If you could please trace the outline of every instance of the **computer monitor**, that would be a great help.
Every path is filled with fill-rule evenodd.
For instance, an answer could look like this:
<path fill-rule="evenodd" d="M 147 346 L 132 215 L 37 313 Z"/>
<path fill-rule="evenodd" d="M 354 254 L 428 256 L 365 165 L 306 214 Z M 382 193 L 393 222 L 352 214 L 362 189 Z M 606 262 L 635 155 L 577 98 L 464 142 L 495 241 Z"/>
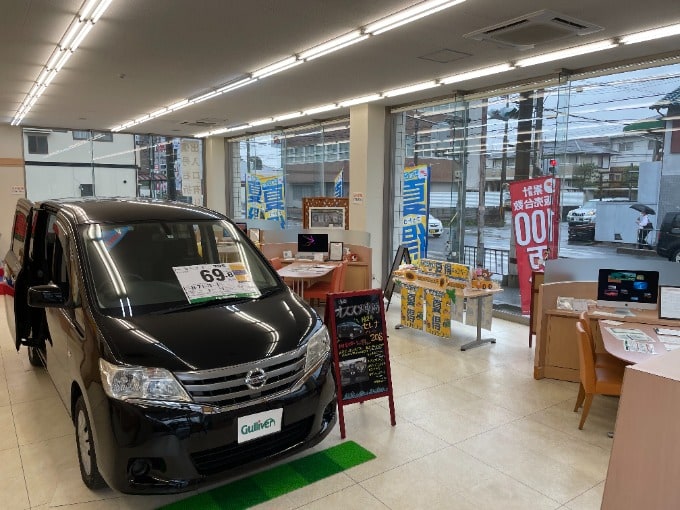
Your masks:
<path fill-rule="evenodd" d="M 328 238 L 328 234 L 323 234 L 315 233 L 313 234 L 298 234 L 298 243 L 297 247 L 299 253 L 319 253 L 327 255 L 329 246 Z"/>
<path fill-rule="evenodd" d="M 597 305 L 603 307 L 614 307 L 622 310 L 633 309 L 648 309 L 655 310 L 657 307 L 659 271 L 608 269 L 600 269 L 598 277 L 597 300 Z"/>

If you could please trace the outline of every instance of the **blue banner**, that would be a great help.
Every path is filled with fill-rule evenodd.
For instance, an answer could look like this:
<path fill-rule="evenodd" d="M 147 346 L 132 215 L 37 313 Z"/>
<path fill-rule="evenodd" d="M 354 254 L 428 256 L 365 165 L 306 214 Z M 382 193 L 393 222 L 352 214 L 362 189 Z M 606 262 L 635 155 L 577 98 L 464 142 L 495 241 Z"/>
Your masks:
<path fill-rule="evenodd" d="M 401 244 L 407 246 L 412 262 L 427 257 L 429 198 L 429 168 L 426 164 L 413 167 L 406 167 L 404 171 L 402 225 L 402 239 Z"/>
<path fill-rule="evenodd" d="M 279 221 L 281 228 L 285 228 L 285 210 L 283 177 L 280 175 L 265 175 L 251 174 L 247 176 L 247 188 L 246 192 L 247 200 L 247 206 L 246 217 L 249 219 L 262 219 Z"/>
<path fill-rule="evenodd" d="M 343 170 L 341 170 L 338 174 L 334 180 L 334 197 L 338 198 L 342 198 L 343 196 Z"/>

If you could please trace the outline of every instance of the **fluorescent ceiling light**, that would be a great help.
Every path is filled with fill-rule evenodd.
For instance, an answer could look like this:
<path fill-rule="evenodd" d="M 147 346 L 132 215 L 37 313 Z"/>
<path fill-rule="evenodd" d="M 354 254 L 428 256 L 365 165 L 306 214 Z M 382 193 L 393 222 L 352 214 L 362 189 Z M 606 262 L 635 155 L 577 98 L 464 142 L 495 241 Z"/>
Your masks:
<path fill-rule="evenodd" d="M 70 51 L 75 51 L 79 46 L 90 31 L 94 25 L 89 22 L 85 22 L 85 23 L 80 32 L 70 46 Z"/>
<path fill-rule="evenodd" d="M 94 11 L 91 19 L 92 23 L 96 23 L 100 18 L 109 6 L 112 1 L 113 0 L 102 0 L 98 7 Z"/>
<path fill-rule="evenodd" d="M 370 35 L 363 35 L 363 36 L 345 43 L 339 46 L 332 48 L 320 53 L 318 53 L 313 56 L 306 59 L 308 61 L 310 61 L 328 54 L 352 45 L 367 39 Z"/>
<path fill-rule="evenodd" d="M 220 93 L 216 91 L 211 91 L 195 98 L 190 99 L 189 98 L 188 103 L 193 105 L 214 97 L 220 95 Z"/>
<path fill-rule="evenodd" d="M 597 42 L 565 49 L 519 60 L 515 63 L 519 67 L 526 67 L 539 64 L 568 58 L 581 55 L 609 49 L 616 46 L 612 39 Z"/>
<path fill-rule="evenodd" d="M 335 103 L 330 103 L 332 104 L 328 104 L 308 109 L 304 111 L 305 116 L 306 115 L 313 115 L 315 114 L 330 111 L 339 108 L 339 106 Z"/>
<path fill-rule="evenodd" d="M 182 108 L 188 104 L 190 100 L 186 99 L 177 102 L 167 107 L 168 111 L 174 111 Z"/>
<path fill-rule="evenodd" d="M 392 97 L 413 92 L 424 90 L 438 86 L 440 84 L 436 81 L 433 80 L 425 82 L 408 86 L 390 90 L 383 93 L 383 96 L 388 97 Z"/>
<path fill-rule="evenodd" d="M 217 89 L 217 92 L 221 93 L 225 93 L 236 89 L 246 85 L 253 82 L 257 80 L 250 77 L 248 77 L 238 81 L 225 85 Z"/>
<path fill-rule="evenodd" d="M 471 71 L 469 72 L 453 75 L 439 80 L 441 84 L 448 84 L 461 82 L 481 77 L 493 75 L 508 71 L 514 68 L 511 64 L 507 63 Z"/>
<path fill-rule="evenodd" d="M 416 5 L 401 11 L 370 24 L 365 27 L 365 32 L 373 35 L 377 35 L 405 24 L 435 13 L 452 6 L 463 2 L 466 0 L 429 0 Z"/>
<path fill-rule="evenodd" d="M 303 112 L 299 111 L 297 112 L 293 112 L 277 116 L 273 119 L 276 121 L 282 121 L 291 119 L 299 117 L 303 115 Z"/>
<path fill-rule="evenodd" d="M 345 107 L 352 106 L 373 101 L 380 99 L 382 97 L 381 94 L 372 94 L 351 99 L 340 102 L 339 105 L 341 107 Z"/>
<path fill-rule="evenodd" d="M 262 77 L 267 76 L 275 72 L 279 72 L 283 70 L 288 68 L 297 61 L 297 57 L 293 56 L 260 69 L 252 73 L 252 78 L 258 78 Z"/>
<path fill-rule="evenodd" d="M 227 132 L 244 129 L 250 126 L 249 125 L 248 123 L 247 123 L 227 128 Z"/>
<path fill-rule="evenodd" d="M 248 125 L 249 127 L 253 127 L 262 125 L 270 123 L 274 121 L 275 120 L 271 117 L 267 117 L 269 118 L 265 118 L 250 122 Z"/>
<path fill-rule="evenodd" d="M 636 33 L 621 37 L 620 42 L 623 44 L 632 44 L 680 34 L 680 24 L 677 24 Z"/>
<path fill-rule="evenodd" d="M 322 55 L 324 55 L 337 50 L 364 39 L 369 36 L 363 36 L 361 30 L 356 30 L 349 33 L 331 40 L 327 42 L 314 47 L 300 53 L 298 58 L 305 60 L 312 59 Z"/>
<path fill-rule="evenodd" d="M 82 10 L 76 14 L 52 52 L 48 60 L 41 70 L 34 83 L 17 110 L 11 124 L 16 126 L 20 123 L 55 77 L 58 72 L 82 42 L 92 28 L 95 21 L 101 17 L 113 0 L 88 0 L 83 6 Z M 88 16 L 94 8 L 92 19 L 88 20 Z"/>

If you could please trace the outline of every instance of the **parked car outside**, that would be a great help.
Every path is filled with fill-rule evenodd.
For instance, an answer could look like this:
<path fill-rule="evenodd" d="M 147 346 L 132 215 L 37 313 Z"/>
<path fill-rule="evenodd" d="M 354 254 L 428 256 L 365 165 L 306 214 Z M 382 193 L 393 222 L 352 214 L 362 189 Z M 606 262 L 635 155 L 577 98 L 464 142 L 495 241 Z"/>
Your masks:
<path fill-rule="evenodd" d="M 658 255 L 665 257 L 672 261 L 680 262 L 680 212 L 676 211 L 667 213 L 664 218 L 659 228 L 656 250 Z"/>
<path fill-rule="evenodd" d="M 428 223 L 428 235 L 435 237 L 440 237 L 443 232 L 443 226 L 441 221 L 435 217 L 429 214 Z"/>
<path fill-rule="evenodd" d="M 27 346 L 32 365 L 44 365 L 74 422 L 77 451 L 83 481 L 91 489 L 108 486 L 126 493 L 164 493 L 185 491 L 225 473 L 278 458 L 317 444 L 329 433 L 336 421 L 336 392 L 331 367 L 329 334 L 316 312 L 284 284 L 262 255 L 235 224 L 219 213 L 183 203 L 124 199 L 85 199 L 36 202 L 21 199 L 17 205 L 10 250 L 4 260 L 6 276 L 14 297 L 6 297 L 7 316 L 17 347 Z"/>
<path fill-rule="evenodd" d="M 597 204 L 603 202 L 629 202 L 629 199 L 621 197 L 617 197 L 615 198 L 606 198 L 589 200 L 581 206 L 568 212 L 567 215 L 567 220 L 570 226 L 583 224 L 586 223 L 595 223 L 596 220 Z"/>

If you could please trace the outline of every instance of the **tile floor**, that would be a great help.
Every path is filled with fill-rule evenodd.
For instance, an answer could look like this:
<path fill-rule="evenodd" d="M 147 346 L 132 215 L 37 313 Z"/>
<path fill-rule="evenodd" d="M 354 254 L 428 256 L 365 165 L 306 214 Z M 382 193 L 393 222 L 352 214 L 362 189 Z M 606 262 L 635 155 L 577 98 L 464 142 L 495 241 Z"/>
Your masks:
<path fill-rule="evenodd" d="M 460 509 L 599 509 L 612 441 L 606 433 L 613 430 L 618 400 L 597 396 L 583 432 L 578 430 L 579 414 L 572 412 L 578 385 L 549 379 L 533 380 L 533 349 L 528 348 L 527 327 L 495 318 L 492 331 L 498 342 L 463 352 L 458 347 L 474 337 L 475 328 L 460 326 L 452 339 L 441 339 L 409 329 L 394 330 L 398 318 L 398 300 L 393 300 L 387 317 L 397 424 L 391 428 L 386 398 L 345 407 L 347 436 L 377 455 L 376 459 L 257 507 L 261 509 L 410 509 L 425 508 Z M 186 496 L 127 496 L 109 490 L 89 491 L 80 480 L 72 424 L 46 372 L 30 367 L 24 350 L 17 354 L 10 339 L 3 308 L 0 312 L 0 496 L 3 510 L 62 508 L 70 510 L 102 510 L 151 509 Z M 315 449 L 323 449 L 341 442 L 338 427 Z"/>

